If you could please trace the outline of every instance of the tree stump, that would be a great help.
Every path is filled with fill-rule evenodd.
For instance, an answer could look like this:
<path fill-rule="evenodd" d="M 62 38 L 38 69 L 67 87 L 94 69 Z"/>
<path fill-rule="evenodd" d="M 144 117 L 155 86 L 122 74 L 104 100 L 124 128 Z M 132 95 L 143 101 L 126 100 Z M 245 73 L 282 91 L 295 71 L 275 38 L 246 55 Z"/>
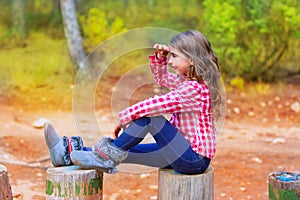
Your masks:
<path fill-rule="evenodd" d="M 0 199 L 3 200 L 11 200 L 13 199 L 12 194 L 11 186 L 9 180 L 6 167 L 0 164 Z"/>
<path fill-rule="evenodd" d="M 56 167 L 47 169 L 46 190 L 46 199 L 49 200 L 75 200 L 73 199 L 80 200 L 102 200 L 103 184 L 103 172 L 95 169 L 85 170 L 86 169 L 81 169 L 77 166 L 69 166 L 65 167 Z"/>
<path fill-rule="evenodd" d="M 182 174 L 178 174 L 174 173 L 174 170 L 168 169 L 159 169 L 158 200 L 213 200 L 214 198 L 214 168 L 210 166 L 203 174 L 189 175 Z"/>
<path fill-rule="evenodd" d="M 272 200 L 299 200 L 300 198 L 300 174 L 287 172 L 274 172 L 270 174 L 269 175 L 269 182 L 268 186 L 269 190 L 269 199 Z"/>

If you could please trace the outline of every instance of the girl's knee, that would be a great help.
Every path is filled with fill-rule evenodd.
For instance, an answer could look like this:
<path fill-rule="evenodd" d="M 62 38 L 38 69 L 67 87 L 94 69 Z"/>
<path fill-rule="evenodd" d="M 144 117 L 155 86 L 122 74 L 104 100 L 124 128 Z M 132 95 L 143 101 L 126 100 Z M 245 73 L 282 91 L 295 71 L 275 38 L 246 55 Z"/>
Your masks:
<path fill-rule="evenodd" d="M 162 115 L 158 115 L 160 116 L 143 117 L 137 119 L 133 121 L 135 123 L 140 126 L 144 126 L 149 125 L 152 121 L 152 123 L 155 122 L 161 122 L 166 121 L 166 118 Z"/>
<path fill-rule="evenodd" d="M 150 117 L 143 117 L 139 118 L 133 121 L 133 123 L 134 123 L 140 126 L 144 126 L 148 125 L 151 121 Z"/>
<path fill-rule="evenodd" d="M 152 119 L 165 120 L 167 119 L 162 115 L 157 115 L 159 116 L 155 116 L 149 117 Z"/>

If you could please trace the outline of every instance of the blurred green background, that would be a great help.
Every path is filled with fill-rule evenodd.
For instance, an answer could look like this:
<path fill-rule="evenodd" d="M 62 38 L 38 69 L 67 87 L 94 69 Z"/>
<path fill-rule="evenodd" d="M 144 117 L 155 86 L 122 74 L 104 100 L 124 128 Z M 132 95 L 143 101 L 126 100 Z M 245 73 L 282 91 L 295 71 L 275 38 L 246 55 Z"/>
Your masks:
<path fill-rule="evenodd" d="M 246 83 L 259 83 L 259 88 L 264 88 L 266 83 L 278 83 L 283 84 L 287 82 L 300 83 L 300 5 L 298 0 L 181 0 L 174 1 L 145 0 L 74 0 L 76 7 L 76 12 L 83 40 L 84 48 L 87 54 L 102 41 L 117 33 L 139 27 L 161 27 L 181 31 L 189 29 L 197 29 L 208 37 L 220 61 L 222 69 L 222 76 L 227 86 L 243 90 Z M 41 101 L 48 105 L 59 101 L 61 105 L 70 105 L 73 84 L 77 70 L 73 65 L 69 55 L 67 43 L 65 37 L 59 0 L 0 0 L 1 13 L 0 14 L 0 100 L 8 102 L 20 99 L 26 103 Z M 125 65 L 134 67 L 133 59 L 129 58 Z M 22 16 L 24 20 L 16 24 L 16 16 Z M 114 76 L 120 76 L 123 71 L 118 71 Z"/>

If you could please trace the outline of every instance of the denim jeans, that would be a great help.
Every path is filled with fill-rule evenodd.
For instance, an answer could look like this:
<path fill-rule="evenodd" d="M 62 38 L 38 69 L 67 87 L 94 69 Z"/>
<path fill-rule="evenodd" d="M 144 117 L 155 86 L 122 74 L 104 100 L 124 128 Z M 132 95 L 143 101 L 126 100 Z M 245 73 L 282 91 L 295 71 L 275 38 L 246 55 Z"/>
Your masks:
<path fill-rule="evenodd" d="M 210 159 L 202 156 L 193 151 L 190 144 L 176 128 L 163 116 L 157 116 L 153 117 L 143 117 L 133 121 L 116 140 L 113 141 L 113 145 L 129 152 L 128 157 L 122 163 L 128 163 L 139 164 L 153 167 L 164 168 L 172 168 L 178 172 L 185 174 L 196 174 L 203 173 L 208 167 L 210 163 Z M 153 137 L 156 143 L 140 144 L 147 134 L 150 133 Z"/>

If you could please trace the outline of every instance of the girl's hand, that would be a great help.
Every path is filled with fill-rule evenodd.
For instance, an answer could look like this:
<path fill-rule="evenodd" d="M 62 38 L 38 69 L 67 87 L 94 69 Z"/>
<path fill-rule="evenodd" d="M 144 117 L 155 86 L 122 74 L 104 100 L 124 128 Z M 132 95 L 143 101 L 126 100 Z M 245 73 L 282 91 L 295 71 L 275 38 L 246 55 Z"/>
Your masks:
<path fill-rule="evenodd" d="M 120 132 L 122 128 L 121 129 L 121 125 L 117 125 L 114 130 L 113 135 L 113 136 L 115 139 L 118 138 L 119 132 Z"/>
<path fill-rule="evenodd" d="M 128 123 L 123 125 L 119 123 L 115 128 L 113 134 L 114 138 L 117 139 L 121 130 L 123 129 L 123 130 L 127 127 Z"/>
<path fill-rule="evenodd" d="M 159 44 L 155 44 L 154 47 L 156 50 L 156 55 L 158 59 L 159 59 L 163 57 L 168 55 L 169 51 L 169 47 L 166 45 Z"/>

